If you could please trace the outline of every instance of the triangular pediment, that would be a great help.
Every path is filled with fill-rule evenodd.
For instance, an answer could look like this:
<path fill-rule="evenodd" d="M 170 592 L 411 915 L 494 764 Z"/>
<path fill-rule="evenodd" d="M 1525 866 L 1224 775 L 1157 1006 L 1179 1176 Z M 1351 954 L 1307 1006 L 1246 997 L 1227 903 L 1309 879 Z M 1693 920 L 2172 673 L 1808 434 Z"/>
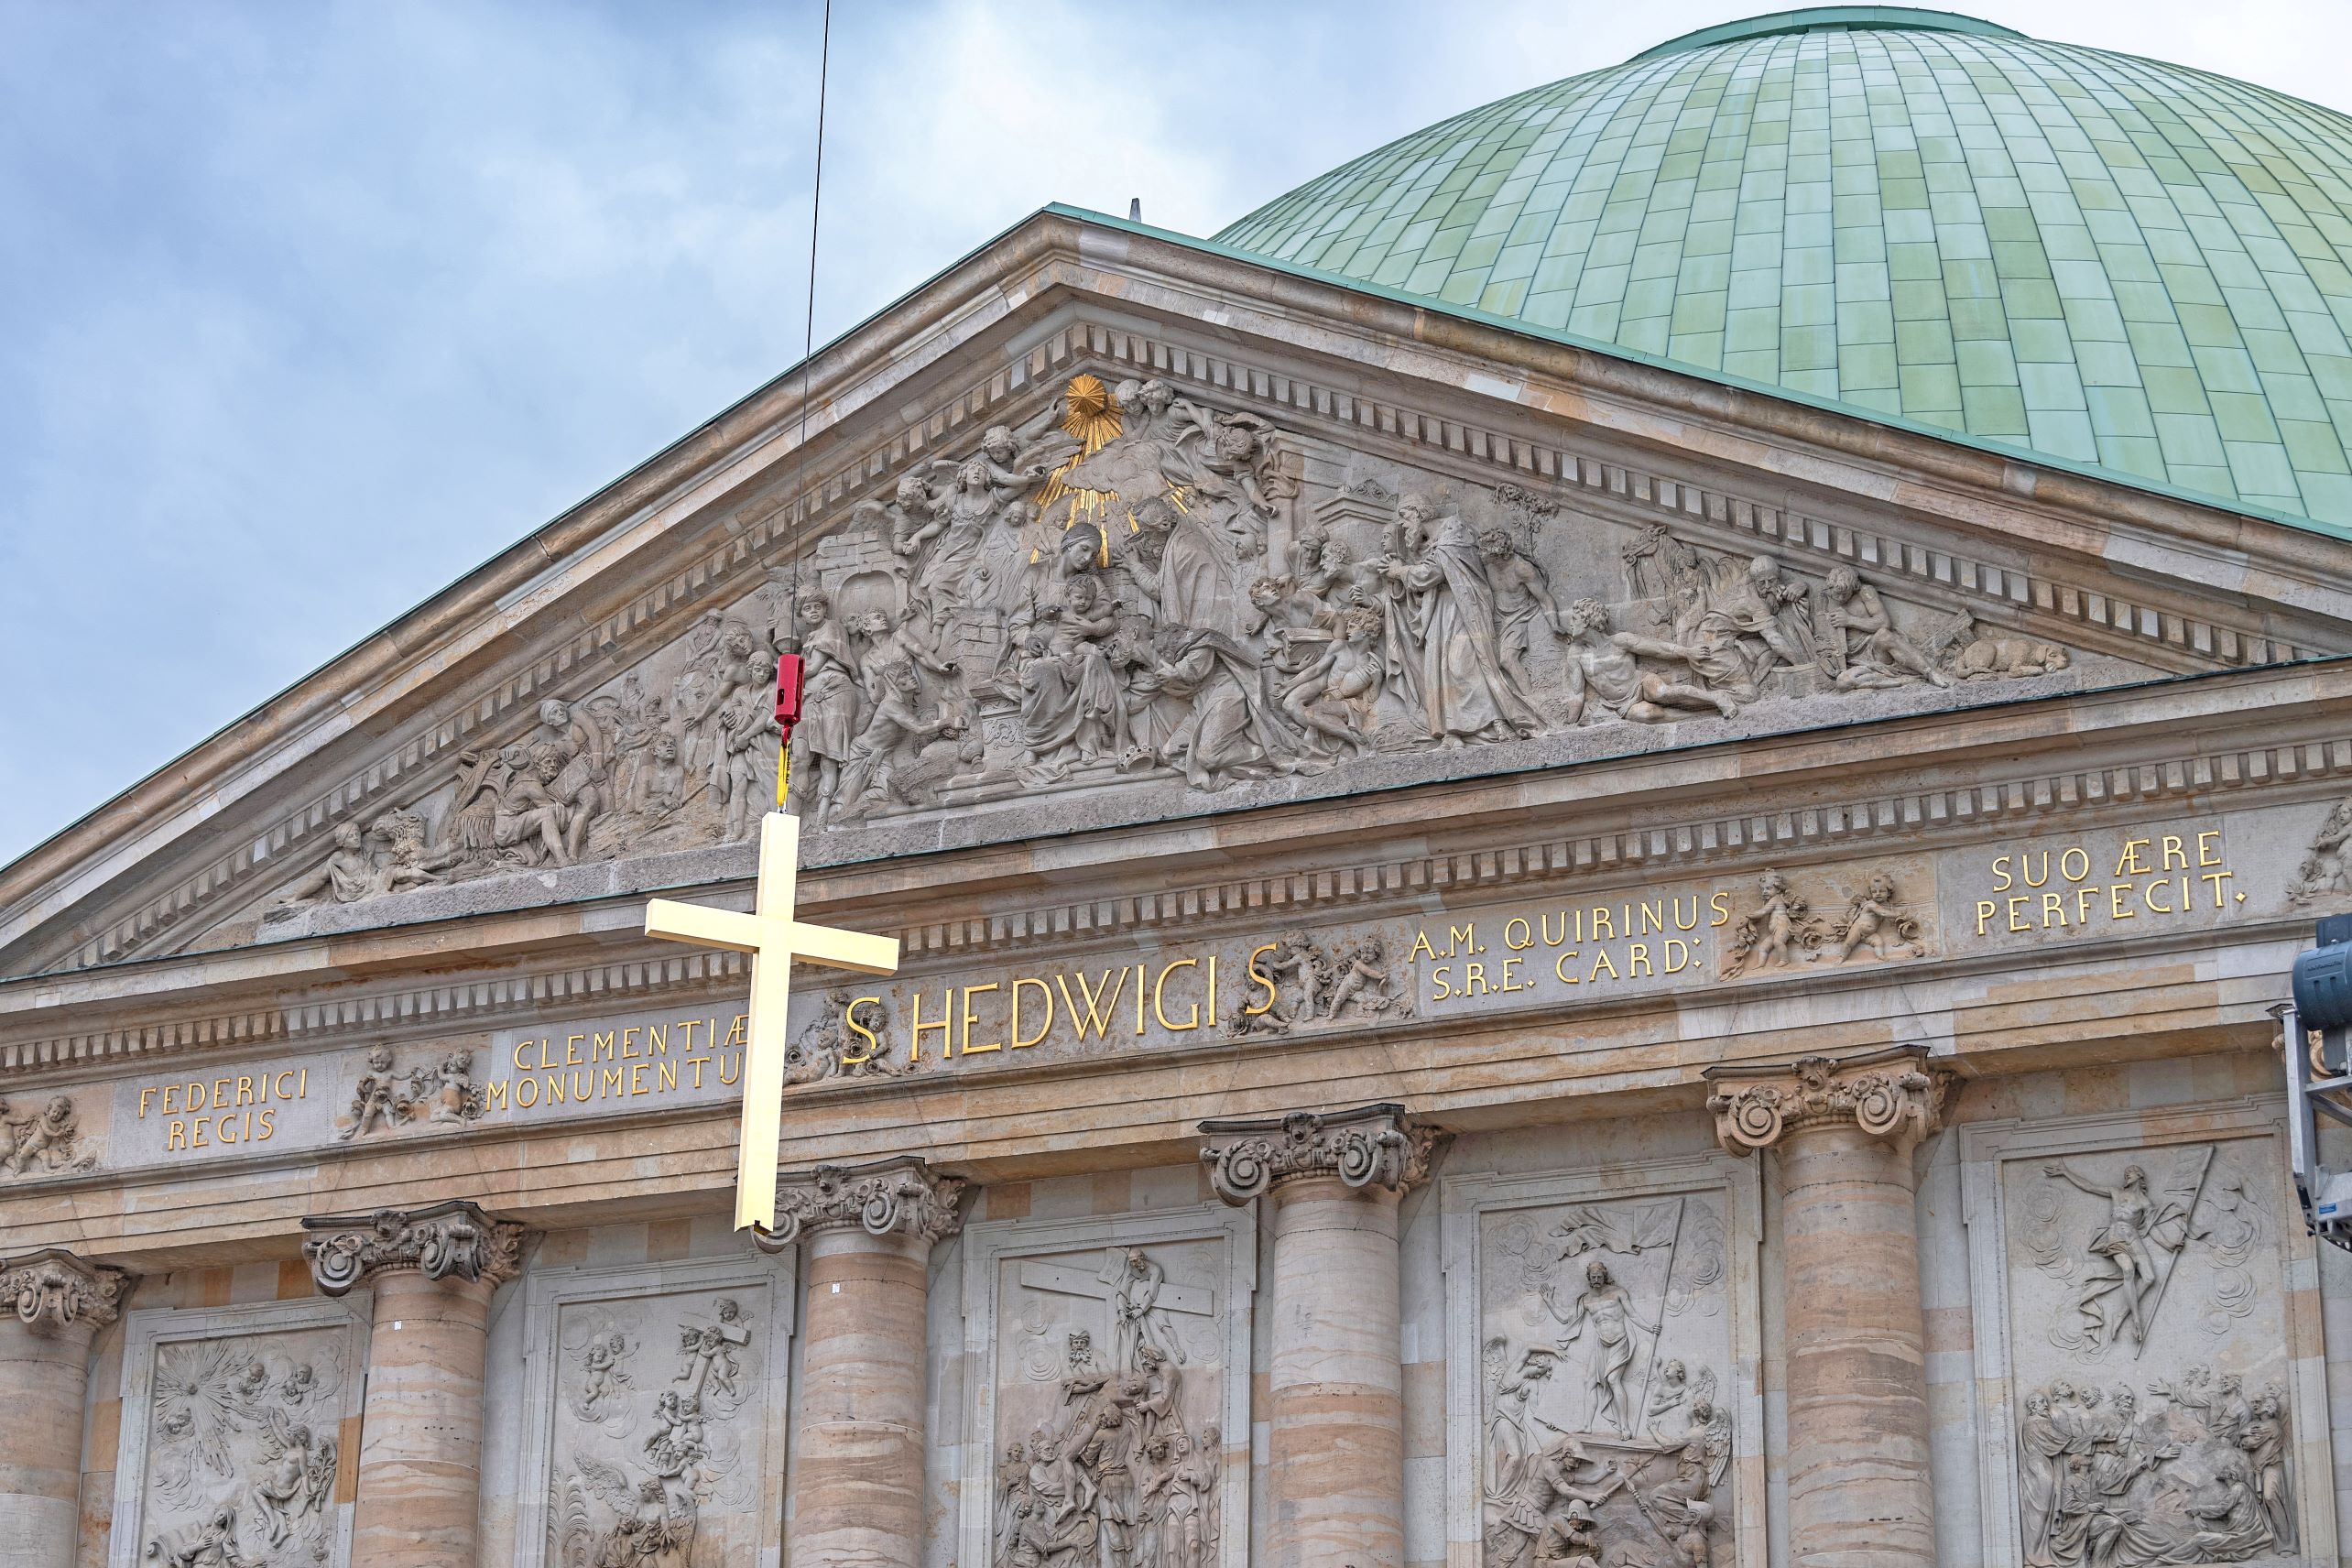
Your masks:
<path fill-rule="evenodd" d="M 2344 651 L 2352 551 L 2343 542 L 1402 304 L 1109 221 L 1049 210 L 825 350 L 809 365 L 806 441 L 795 371 L 0 875 L 0 971 L 16 975 L 747 875 L 750 834 L 774 789 L 769 659 L 794 647 L 811 667 L 794 783 L 814 861 L 846 861 L 1236 811 L 1658 749 L 1948 713 Z"/>

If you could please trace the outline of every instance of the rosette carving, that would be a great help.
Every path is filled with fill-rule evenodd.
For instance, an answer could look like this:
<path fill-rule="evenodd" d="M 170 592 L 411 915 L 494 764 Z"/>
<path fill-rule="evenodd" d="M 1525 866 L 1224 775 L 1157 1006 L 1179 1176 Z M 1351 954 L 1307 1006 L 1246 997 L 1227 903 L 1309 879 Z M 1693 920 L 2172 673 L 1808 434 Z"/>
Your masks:
<path fill-rule="evenodd" d="M 1937 1128 L 1955 1079 L 1948 1071 L 1928 1067 L 1925 1047 L 1905 1046 L 1849 1058 L 1806 1057 L 1788 1065 L 1717 1067 L 1705 1073 L 1713 1090 L 1706 1105 L 1715 1116 L 1719 1141 L 1729 1152 L 1742 1154 L 1776 1145 L 1788 1132 L 1806 1127 L 1850 1122 L 1868 1135 L 1908 1149 Z"/>
<path fill-rule="evenodd" d="M 492 1219 L 471 1202 L 453 1201 L 414 1211 L 378 1210 L 368 1215 L 307 1218 L 301 1224 L 312 1234 L 303 1242 L 303 1254 L 321 1293 L 340 1297 L 376 1274 L 395 1269 L 414 1269 L 430 1280 L 485 1281 L 495 1287 L 518 1272 L 522 1226 Z"/>
<path fill-rule="evenodd" d="M 1201 1152 L 1214 1190 L 1227 1203 L 1244 1204 L 1285 1180 L 1309 1176 L 1335 1177 L 1353 1188 L 1377 1187 L 1401 1193 L 1427 1177 L 1435 1131 L 1413 1121 L 1400 1105 L 1384 1103 L 1335 1113 L 1295 1113 L 1277 1118 L 1246 1118 L 1203 1121 L 1200 1131 L 1209 1140 Z"/>
<path fill-rule="evenodd" d="M 753 1239 L 763 1250 L 777 1252 L 794 1244 L 807 1232 L 855 1225 L 877 1236 L 903 1233 L 932 1244 L 958 1231 L 962 1222 L 960 1202 L 968 1183 L 959 1178 L 938 1174 L 918 1157 L 900 1157 L 859 1167 L 821 1166 L 800 1176 L 788 1175 L 779 1180 L 776 1226 L 771 1230 L 754 1229 Z"/>
<path fill-rule="evenodd" d="M 61 1250 L 49 1249 L 0 1264 L 0 1302 L 13 1309 L 16 1318 L 38 1334 L 53 1334 L 82 1322 L 98 1329 L 116 1320 L 131 1278 L 120 1269 L 90 1263 Z"/>

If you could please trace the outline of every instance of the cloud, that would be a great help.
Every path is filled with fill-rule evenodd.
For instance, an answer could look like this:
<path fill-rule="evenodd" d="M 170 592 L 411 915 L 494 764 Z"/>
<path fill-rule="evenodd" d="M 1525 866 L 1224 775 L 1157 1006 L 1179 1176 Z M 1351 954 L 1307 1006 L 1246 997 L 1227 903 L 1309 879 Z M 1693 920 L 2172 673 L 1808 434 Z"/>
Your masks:
<path fill-rule="evenodd" d="M 27 848 L 790 365 L 801 351 L 818 10 L 799 5 L 334 4 L 291 8 L 0 0 L 0 658 L 12 700 L 0 709 L 0 859 Z M 1534 83 L 1612 63 L 1670 35 L 1759 7 L 1731 0 L 1493 0 L 1485 5 L 1197 3 L 1181 6 L 871 1 L 836 6 L 818 337 L 845 328 L 1050 200 L 1123 212 L 1138 196 L 1151 223 L 1206 234 L 1308 177 L 1418 126 Z M 2352 9 L 2332 0 L 2216 7 L 2206 0 L 1989 0 L 1972 7 L 2045 36 L 2140 49 L 2324 99 L 2352 41 Z"/>

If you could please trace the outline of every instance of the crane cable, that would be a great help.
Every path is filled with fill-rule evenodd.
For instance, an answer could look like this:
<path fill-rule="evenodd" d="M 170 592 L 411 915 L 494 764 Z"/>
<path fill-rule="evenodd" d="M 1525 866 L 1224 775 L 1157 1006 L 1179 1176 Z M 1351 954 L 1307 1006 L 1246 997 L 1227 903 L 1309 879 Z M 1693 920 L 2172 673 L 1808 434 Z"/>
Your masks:
<path fill-rule="evenodd" d="M 787 523 L 787 547 L 791 564 L 790 602 L 783 611 L 797 650 L 800 576 L 800 523 L 803 504 L 813 346 L 813 323 L 829 65 L 831 0 L 823 0 L 820 65 L 802 362 L 794 485 Z M 779 811 L 789 809 L 791 733 L 800 715 L 803 666 L 800 655 L 794 651 L 781 654 L 778 662 L 777 717 L 780 735 L 776 804 Z"/>

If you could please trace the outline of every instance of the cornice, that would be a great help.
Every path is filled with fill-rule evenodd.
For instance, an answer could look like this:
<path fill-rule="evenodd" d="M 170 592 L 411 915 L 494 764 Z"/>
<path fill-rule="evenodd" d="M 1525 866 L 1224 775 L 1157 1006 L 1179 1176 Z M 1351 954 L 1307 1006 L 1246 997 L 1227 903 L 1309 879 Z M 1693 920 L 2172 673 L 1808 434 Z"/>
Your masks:
<path fill-rule="evenodd" d="M 1425 368 L 1384 366 L 1396 384 L 1420 387 L 1418 406 L 1374 395 L 1324 355 L 1321 375 L 1301 372 L 1273 326 L 1304 299 L 1221 298 L 1222 336 L 1247 335 L 1225 307 L 1262 319 L 1265 336 L 1249 357 L 1195 348 L 1202 294 L 1266 278 L 1247 264 L 1128 234 L 1110 256 L 1074 214 L 1048 213 L 1018 228 L 818 356 L 814 397 L 833 398 L 811 440 L 819 475 L 792 521 L 757 489 L 789 449 L 797 385 L 773 384 L 384 633 L 406 662 L 339 661 L 270 706 L 267 735 L 236 726 L 182 760 L 169 779 L 177 798 L 236 771 L 223 745 L 253 765 L 253 787 L 290 768 L 268 751 L 383 723 L 408 733 L 142 903 L 91 931 L 54 962 L 100 965 L 167 945 L 174 931 L 213 919 L 317 854 L 336 821 L 412 789 L 419 775 L 537 699 L 603 679 L 633 651 L 671 637 L 720 594 L 748 589 L 789 526 L 811 544 L 908 465 L 1044 397 L 1047 378 L 1084 365 L 1156 374 L 1197 397 L 1279 413 L 1314 437 L 1378 442 L 1429 468 L 1497 481 L 1538 479 L 1619 520 L 1663 522 L 1718 549 L 1777 548 L 1816 572 L 1846 561 L 1928 603 L 1966 604 L 1982 617 L 2175 670 L 2263 664 L 2308 653 L 2310 637 L 2260 614 L 2188 613 L 2185 590 L 2167 583 L 2124 593 L 2079 519 L 2044 530 L 2100 582 L 2036 572 L 1794 506 L 1807 494 L 1849 513 L 1868 505 L 1992 540 L 1989 517 L 2053 511 L 2052 498 L 2016 472 L 1949 464 L 1920 470 L 1981 491 L 1969 506 L 1927 507 L 1917 479 L 1890 465 L 1890 430 L 1865 447 L 1837 442 L 1839 418 L 1811 410 L 1800 439 L 1884 472 L 1884 479 L 1815 466 L 1770 505 L 1766 485 L 1695 484 L 1687 474 L 1742 464 L 1761 482 L 1778 466 L 1752 434 L 1688 446 L 1671 454 L 1683 477 L 1623 460 L 1628 441 L 1661 449 L 1664 430 L 1559 399 L 1585 384 L 1726 423 L 1722 387 L 1701 397 L 1654 366 L 1591 364 L 1592 355 L 1542 367 L 1570 379 L 1547 390 L 1532 374 L 1415 382 Z M 158 784 L 152 779 L 0 877 L 1 943 L 90 896 L 95 882 L 37 892 L 104 821 L 146 822 L 127 805 Z M 684 562 L 593 620 L 567 611 L 554 579 L 571 569 L 623 562 L 690 524 L 713 530 Z M 924 374 L 940 374 L 956 349 L 1028 314 L 1040 341 L 956 386 L 938 387 L 853 452 L 841 431 Z M 431 682 L 475 679 L 476 654 L 542 613 L 579 629 L 485 689 L 434 699 L 453 715 L 420 724 L 412 716 Z M 1064 294 L 1108 312 L 1159 307 L 1180 318 L 1156 327 L 1054 319 Z M 1326 289 L 1313 313 L 1356 340 L 1367 332 L 1362 310 L 1341 313 Z M 1106 286 L 1105 274 L 1132 272 L 1169 296 Z M 91 860 L 93 877 L 114 877 L 138 851 Z M 1480 397 L 1495 418 L 1467 420 L 1446 410 Z M 1464 345 L 1431 340 L 1424 353 L 1466 360 Z M 2194 507 L 2148 514 L 2169 528 Z M 2305 555 L 2352 552 L 2305 538 Z M 156 822 L 189 823 L 157 803 Z M 2188 529 L 2205 548 L 2225 534 Z"/>
<path fill-rule="evenodd" d="M 1041 845 L 985 846 L 932 858 L 917 876 L 899 862 L 813 871 L 802 884 L 811 917 L 896 934 L 911 974 L 931 965 L 1179 931 L 1193 936 L 1307 917 L 1377 916 L 1451 895 L 1495 896 L 1796 863 L 1864 847 L 1916 850 L 2208 806 L 2215 797 L 2289 802 L 2334 797 L 2352 776 L 2352 661 L 2176 682 L 1729 746 L 1639 755 L 1586 766 L 1332 800 L 1228 819 L 1207 839 L 1192 821 L 1098 831 Z M 627 895 L 570 909 L 560 924 L 535 909 L 302 944 L 238 949 L 0 985 L 0 1074 L 37 1073 L 119 1060 L 284 1042 L 329 1045 L 481 1031 L 583 1011 L 611 1012 L 741 983 L 743 959 L 642 942 L 640 899 Z M 500 968 L 416 979 L 419 958 L 474 953 Z M 748 876 L 703 895 L 747 903 Z"/>

